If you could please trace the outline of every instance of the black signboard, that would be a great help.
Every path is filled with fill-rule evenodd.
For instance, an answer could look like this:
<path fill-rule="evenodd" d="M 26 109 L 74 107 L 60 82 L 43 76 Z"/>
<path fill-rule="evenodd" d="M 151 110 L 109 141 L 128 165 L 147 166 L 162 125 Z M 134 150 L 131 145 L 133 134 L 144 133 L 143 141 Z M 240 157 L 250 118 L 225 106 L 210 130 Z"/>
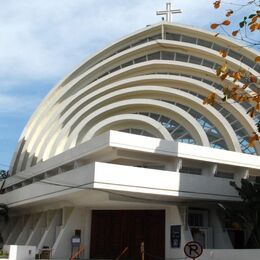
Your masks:
<path fill-rule="evenodd" d="M 81 243 L 81 238 L 77 236 L 73 236 L 71 239 L 71 242 L 72 246 L 79 246 Z"/>
<path fill-rule="evenodd" d="M 171 247 L 174 248 L 180 248 L 181 244 L 181 225 L 171 225 L 171 230 L 170 234 L 171 242 Z"/>

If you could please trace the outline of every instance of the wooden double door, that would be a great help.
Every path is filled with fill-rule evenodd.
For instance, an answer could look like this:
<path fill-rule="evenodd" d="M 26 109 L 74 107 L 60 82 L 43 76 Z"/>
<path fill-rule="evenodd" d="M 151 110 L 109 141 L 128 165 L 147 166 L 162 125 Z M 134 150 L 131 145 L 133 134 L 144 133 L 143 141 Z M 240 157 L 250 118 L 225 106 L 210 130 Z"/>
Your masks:
<path fill-rule="evenodd" d="M 97 210 L 92 212 L 91 240 L 90 255 L 91 259 L 116 259 L 125 248 L 128 247 L 128 249 L 124 255 L 119 259 L 136 260 L 141 260 L 141 253 L 140 248 L 141 242 L 144 242 L 145 254 L 145 260 L 152 260 L 164 258 L 165 250 L 165 210 Z"/>

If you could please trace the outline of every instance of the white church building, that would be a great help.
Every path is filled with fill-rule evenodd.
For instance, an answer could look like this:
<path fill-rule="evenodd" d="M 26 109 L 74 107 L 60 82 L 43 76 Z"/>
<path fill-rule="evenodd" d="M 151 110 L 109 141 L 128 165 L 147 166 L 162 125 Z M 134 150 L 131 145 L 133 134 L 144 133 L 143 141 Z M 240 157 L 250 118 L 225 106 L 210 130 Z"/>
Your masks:
<path fill-rule="evenodd" d="M 108 46 L 85 61 L 55 86 L 38 107 L 27 124 L 21 136 L 12 160 L 11 175 L 6 181 L 0 201 L 10 208 L 10 220 L 1 230 L 6 245 L 35 245 L 39 254 L 44 249 L 49 250 L 53 259 L 70 259 L 74 238 L 80 238 L 78 247 L 82 248 L 81 259 L 115 259 L 123 252 L 121 259 L 140 260 L 140 244 L 144 242 L 145 260 L 184 258 L 183 247 L 188 241 L 195 240 L 201 243 L 206 250 L 200 259 L 212 259 L 222 252 L 233 254 L 243 243 L 245 234 L 239 228 L 227 227 L 224 223 L 218 203 L 238 201 L 240 197 L 229 183 L 232 179 L 238 183 L 242 177 L 252 180 L 260 174 L 260 143 L 248 148 L 248 139 L 256 129 L 254 120 L 246 114 L 249 103 L 222 102 L 212 106 L 203 104 L 203 99 L 213 91 L 218 97 L 222 97 L 221 87 L 223 83 L 215 74 L 215 70 L 224 62 L 218 50 L 226 49 L 229 68 L 235 71 L 240 68 L 248 70 L 254 75 L 259 77 L 260 65 L 254 62 L 257 52 L 241 46 L 232 40 L 221 36 L 215 37 L 213 33 L 192 27 L 173 23 L 167 19 L 157 24 L 150 25 Z M 244 255 L 241 259 L 250 259 Z"/>

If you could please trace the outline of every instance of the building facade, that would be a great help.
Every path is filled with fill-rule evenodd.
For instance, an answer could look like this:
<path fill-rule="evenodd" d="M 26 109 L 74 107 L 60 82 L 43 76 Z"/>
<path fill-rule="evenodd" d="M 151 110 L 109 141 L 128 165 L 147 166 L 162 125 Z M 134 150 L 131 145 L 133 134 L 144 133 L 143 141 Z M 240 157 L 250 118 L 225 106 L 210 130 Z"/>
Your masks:
<path fill-rule="evenodd" d="M 6 244 L 35 245 L 39 252 L 47 247 L 55 258 L 67 258 L 71 255 L 73 238 L 80 237 L 80 243 L 84 249 L 82 257 L 96 259 L 114 259 L 124 251 L 122 259 L 137 259 L 140 255 L 140 244 L 144 242 L 146 260 L 183 257 L 183 247 L 188 241 L 197 240 L 207 249 L 230 249 L 242 247 L 245 236 L 239 229 L 226 227 L 217 204 L 240 200 L 237 193 L 228 183 L 233 180 L 239 183 L 241 178 L 253 179 L 260 174 L 260 144 L 248 148 L 248 138 L 256 130 L 255 121 L 246 114 L 249 104 L 245 103 L 240 104 L 229 101 L 210 106 L 202 104 L 204 99 L 211 91 L 221 98 L 221 81 L 215 75 L 215 70 L 224 62 L 218 51 L 224 49 L 228 54 L 227 59 L 230 69 L 235 71 L 240 68 L 248 70 L 255 76 L 259 76 L 260 65 L 253 62 L 257 53 L 227 39 L 192 27 L 162 22 L 143 29 L 105 48 L 84 62 L 62 81 L 58 83 L 42 102 L 29 121 L 22 134 L 12 161 L 11 174 L 4 186 L 4 193 L 0 195 L 1 202 L 7 204 L 11 211 L 11 220 L 1 231 Z"/>

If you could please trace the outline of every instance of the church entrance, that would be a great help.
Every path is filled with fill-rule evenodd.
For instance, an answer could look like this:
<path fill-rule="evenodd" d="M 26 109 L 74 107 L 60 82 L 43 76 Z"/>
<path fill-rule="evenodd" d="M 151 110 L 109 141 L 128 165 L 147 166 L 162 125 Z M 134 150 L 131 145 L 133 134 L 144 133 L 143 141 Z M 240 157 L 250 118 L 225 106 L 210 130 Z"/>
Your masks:
<path fill-rule="evenodd" d="M 125 252 L 120 259 L 131 260 L 136 260 L 141 259 L 140 246 L 144 241 L 145 257 L 146 260 L 152 260 L 164 258 L 165 250 L 165 210 L 96 210 L 92 212 L 91 240 L 90 253 L 90 257 L 94 259 L 116 259 L 125 248 Z"/>

